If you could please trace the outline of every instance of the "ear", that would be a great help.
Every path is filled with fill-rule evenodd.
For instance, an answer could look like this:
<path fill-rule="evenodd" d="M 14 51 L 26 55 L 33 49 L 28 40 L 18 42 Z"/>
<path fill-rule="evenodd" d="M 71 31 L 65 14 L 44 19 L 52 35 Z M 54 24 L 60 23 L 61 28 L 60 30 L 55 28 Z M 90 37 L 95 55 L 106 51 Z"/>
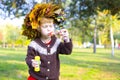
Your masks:
<path fill-rule="evenodd" d="M 41 32 L 41 27 L 40 25 L 37 29 L 38 32 Z"/>

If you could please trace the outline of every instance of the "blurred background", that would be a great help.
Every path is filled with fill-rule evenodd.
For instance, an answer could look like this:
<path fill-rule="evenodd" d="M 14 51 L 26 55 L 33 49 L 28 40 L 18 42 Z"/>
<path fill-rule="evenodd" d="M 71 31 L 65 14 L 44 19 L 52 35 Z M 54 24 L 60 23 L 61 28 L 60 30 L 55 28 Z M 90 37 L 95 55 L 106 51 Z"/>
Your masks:
<path fill-rule="evenodd" d="M 120 6 L 119 4 L 120 0 L 113 1 L 105 0 L 106 1 L 102 0 L 67 0 L 1 0 L 0 3 L 0 46 L 3 47 L 10 47 L 25 46 L 27 45 L 26 38 L 21 35 L 21 29 L 24 19 L 25 15 L 29 12 L 36 3 L 46 3 L 51 2 L 62 5 L 66 14 L 67 21 L 66 19 L 67 24 L 64 26 L 68 26 L 68 28 L 71 34 L 71 36 L 75 45 L 75 47 L 83 47 L 85 48 L 94 47 L 94 53 L 95 51 L 96 53 L 95 48 L 99 47 L 100 48 L 110 48 L 111 46 L 115 48 L 120 48 Z"/>
<path fill-rule="evenodd" d="M 120 0 L 0 0 L 0 74 L 4 71 L 4 75 L 0 75 L 1 80 L 25 80 L 28 74 L 27 75 L 27 68 L 24 62 L 24 58 L 26 54 L 26 48 L 30 41 L 25 37 L 21 35 L 22 31 L 22 23 L 23 25 L 25 15 L 29 12 L 36 3 L 44 3 L 53 2 L 53 3 L 61 5 L 64 9 L 66 18 L 66 23 L 64 26 L 69 30 L 71 38 L 72 38 L 74 46 L 72 57 L 69 56 L 68 59 L 70 61 L 66 61 L 66 56 L 61 56 L 63 63 L 62 61 L 62 66 L 66 66 L 67 67 L 62 67 L 61 72 L 63 72 L 61 78 L 60 76 L 60 80 L 120 80 L 120 69 L 118 68 L 120 64 Z M 11 70 L 8 70 L 8 72 L 6 72 L 6 68 L 9 69 L 13 69 L 17 74 L 18 72 L 17 78 L 10 74 Z M 75 70 L 65 74 L 64 68 L 69 69 L 67 72 L 72 68 L 74 68 L 69 66 L 73 65 L 72 66 L 74 65 Z M 10 65 L 12 63 L 11 62 L 14 62 L 19 64 L 17 65 L 13 65 L 9 68 L 7 67 L 5 68 L 6 65 Z M 9 63 L 10 59 L 11 60 L 10 64 L 5 63 L 3 61 L 7 59 Z M 84 62 L 83 56 L 86 57 L 86 62 Z M 7 73 L 8 76 L 9 74 L 9 78 L 5 78 Z M 12 59 L 10 53 L 14 55 Z M 19 56 L 20 58 L 15 58 L 15 56 Z M 20 67 L 17 66 L 22 64 L 22 66 Z M 18 70 L 14 69 L 15 67 L 19 69 Z M 26 71 L 26 72 L 22 72 L 22 70 Z M 22 55 L 18 55 L 21 54 L 22 51 Z M 102 72 L 102 76 L 100 76 L 101 74 Z M 110 78 L 108 77 L 113 76 Z M 91 62 L 88 61 L 91 60 Z M 15 52 L 10 52 L 13 51 Z M 95 54 L 97 55 L 92 55 Z M 115 74 L 112 73 L 114 72 Z"/>

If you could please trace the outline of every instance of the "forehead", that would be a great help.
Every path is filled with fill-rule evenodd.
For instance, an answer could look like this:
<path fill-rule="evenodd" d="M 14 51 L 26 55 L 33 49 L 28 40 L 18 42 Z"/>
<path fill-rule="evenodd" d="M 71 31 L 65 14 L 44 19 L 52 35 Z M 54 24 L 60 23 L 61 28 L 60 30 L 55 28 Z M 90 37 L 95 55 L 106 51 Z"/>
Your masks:
<path fill-rule="evenodd" d="M 41 20 L 41 24 L 48 23 L 53 23 L 53 19 L 49 18 L 42 18 Z"/>

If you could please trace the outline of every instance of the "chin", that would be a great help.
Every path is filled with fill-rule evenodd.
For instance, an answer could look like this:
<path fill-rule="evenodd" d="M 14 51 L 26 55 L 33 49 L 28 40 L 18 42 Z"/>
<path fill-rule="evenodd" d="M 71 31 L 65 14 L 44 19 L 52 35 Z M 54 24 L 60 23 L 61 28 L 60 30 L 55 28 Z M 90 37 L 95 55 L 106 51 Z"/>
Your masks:
<path fill-rule="evenodd" d="M 52 36 L 47 35 L 46 38 L 50 38 Z"/>

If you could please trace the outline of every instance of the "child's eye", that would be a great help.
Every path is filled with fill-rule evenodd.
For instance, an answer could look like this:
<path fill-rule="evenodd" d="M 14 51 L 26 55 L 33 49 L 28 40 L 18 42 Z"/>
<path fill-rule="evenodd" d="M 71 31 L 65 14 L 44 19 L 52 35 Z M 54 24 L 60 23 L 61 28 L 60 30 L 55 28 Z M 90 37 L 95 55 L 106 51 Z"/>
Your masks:
<path fill-rule="evenodd" d="M 47 25 L 44 25 L 43 28 L 47 28 Z"/>

